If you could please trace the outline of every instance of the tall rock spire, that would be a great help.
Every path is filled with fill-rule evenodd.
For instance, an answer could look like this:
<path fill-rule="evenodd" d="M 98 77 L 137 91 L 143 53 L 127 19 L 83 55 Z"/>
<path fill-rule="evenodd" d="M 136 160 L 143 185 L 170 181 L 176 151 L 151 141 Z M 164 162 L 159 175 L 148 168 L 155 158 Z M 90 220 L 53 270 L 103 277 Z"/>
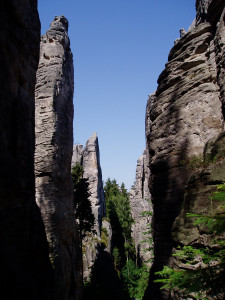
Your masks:
<path fill-rule="evenodd" d="M 152 264 L 150 260 L 153 256 L 152 244 L 149 242 L 152 240 L 151 225 L 151 215 L 152 211 L 151 198 L 148 185 L 149 183 L 150 171 L 148 167 L 148 154 L 146 149 L 142 156 L 137 160 L 136 175 L 135 182 L 129 194 L 129 198 L 131 210 L 132 218 L 134 219 L 134 223 L 132 226 L 132 238 L 133 236 L 136 251 L 137 261 L 140 266 L 143 263 L 149 266 Z"/>
<path fill-rule="evenodd" d="M 72 167 L 78 162 L 83 168 L 83 178 L 87 179 L 89 186 L 89 194 L 90 192 L 89 200 L 91 205 L 91 209 L 94 216 L 94 232 L 88 233 L 82 241 L 83 255 L 83 274 L 84 280 L 90 279 L 91 269 L 94 264 L 101 247 L 99 247 L 101 240 L 101 232 L 102 226 L 110 226 L 106 221 L 102 224 L 102 220 L 105 215 L 105 200 L 103 187 L 102 174 L 100 162 L 100 155 L 98 139 L 96 131 L 95 131 L 89 139 L 88 139 L 84 148 L 82 145 L 74 145 L 73 150 Z M 111 234 L 110 229 L 108 229 L 109 235 Z M 107 249 L 110 251 L 110 244 Z"/>
<path fill-rule="evenodd" d="M 35 129 L 36 133 L 35 164 L 36 186 L 36 202 L 40 208 L 49 245 L 50 257 L 54 271 L 54 299 L 79 299 L 79 287 L 81 278 L 77 264 L 78 246 L 78 240 L 74 215 L 73 194 L 71 175 L 71 164 L 73 145 L 73 91 L 74 85 L 73 62 L 73 57 L 70 48 L 70 43 L 68 35 L 68 20 L 63 16 L 54 19 L 45 35 L 41 38 L 41 48 L 39 66 L 37 74 L 36 92 L 36 125 Z"/>
<path fill-rule="evenodd" d="M 83 177 L 88 179 L 89 185 L 90 197 L 90 201 L 92 206 L 92 210 L 96 220 L 95 229 L 98 234 L 100 234 L 101 221 L 105 214 L 105 202 L 103 186 L 102 177 L 102 173 L 100 163 L 100 154 L 97 134 L 93 133 L 91 137 L 88 140 L 84 149 L 83 154 L 83 164 L 84 172 Z"/>

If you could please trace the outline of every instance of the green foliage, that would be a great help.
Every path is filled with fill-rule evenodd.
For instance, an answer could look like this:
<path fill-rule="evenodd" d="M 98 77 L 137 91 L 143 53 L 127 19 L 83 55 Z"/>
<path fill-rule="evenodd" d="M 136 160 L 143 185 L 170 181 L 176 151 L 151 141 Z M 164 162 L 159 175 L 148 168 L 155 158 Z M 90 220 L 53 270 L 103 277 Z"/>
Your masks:
<path fill-rule="evenodd" d="M 141 214 L 142 217 L 151 216 L 153 215 L 153 212 L 149 211 L 143 211 Z"/>
<path fill-rule="evenodd" d="M 83 167 L 78 163 L 76 163 L 74 167 L 73 165 L 71 172 L 73 184 L 73 186 L 76 186 L 80 180 L 81 178 L 82 180 L 83 174 Z"/>
<path fill-rule="evenodd" d="M 114 247 L 113 252 L 114 265 L 115 269 L 120 276 L 121 261 L 120 253 L 118 248 L 116 247 Z"/>
<path fill-rule="evenodd" d="M 212 197 L 212 201 L 216 201 L 216 209 L 209 213 L 204 215 L 196 214 L 188 214 L 188 217 L 194 218 L 194 225 L 198 226 L 204 224 L 207 228 L 212 237 L 211 239 L 211 243 L 208 247 L 202 248 L 198 248 L 191 246 L 186 246 L 177 250 L 177 251 L 174 255 L 182 262 L 184 267 L 180 269 L 173 269 L 169 267 L 164 267 L 163 270 L 157 273 L 161 278 L 156 280 L 156 282 L 160 282 L 164 284 L 162 288 L 172 289 L 177 288 L 182 291 L 183 294 L 195 293 L 197 299 L 208 299 L 208 297 L 213 297 L 213 299 L 223 299 L 225 292 L 224 277 L 225 279 L 225 235 L 224 237 L 225 229 L 225 184 L 218 186 L 217 190 Z"/>
<path fill-rule="evenodd" d="M 141 268 L 137 267 L 133 260 L 128 260 L 122 270 L 122 276 L 127 289 L 129 294 L 130 298 L 142 299 L 148 283 L 149 271 L 145 266 Z"/>
<path fill-rule="evenodd" d="M 107 229 L 102 227 L 101 230 L 101 243 L 104 248 L 107 248 L 108 246 L 108 235 L 109 237 L 107 230 Z"/>
<path fill-rule="evenodd" d="M 122 265 L 129 256 L 134 256 L 134 247 L 133 242 L 131 236 L 131 226 L 134 221 L 131 216 L 131 212 L 130 207 L 128 193 L 123 182 L 120 188 L 115 179 L 112 180 L 108 179 L 105 184 L 104 188 L 106 204 L 106 209 L 107 217 L 110 221 L 112 228 L 113 234 L 112 238 L 114 247 L 118 248 L 120 255 Z"/>
<path fill-rule="evenodd" d="M 188 169 L 193 170 L 199 169 L 204 167 L 205 165 L 204 158 L 203 160 L 203 155 L 201 154 L 199 155 L 194 155 L 185 160 L 186 159 L 181 160 L 180 163 L 181 166 L 186 166 Z"/>
<path fill-rule="evenodd" d="M 72 177 L 74 192 L 75 217 L 78 221 L 78 226 L 80 237 L 81 239 L 85 237 L 87 233 L 87 232 L 91 232 L 93 231 L 94 223 L 94 216 L 92 212 L 91 205 L 90 201 L 89 200 L 90 193 L 89 192 L 89 184 L 87 180 L 88 179 L 83 178 L 83 168 L 77 163 L 72 169 Z"/>

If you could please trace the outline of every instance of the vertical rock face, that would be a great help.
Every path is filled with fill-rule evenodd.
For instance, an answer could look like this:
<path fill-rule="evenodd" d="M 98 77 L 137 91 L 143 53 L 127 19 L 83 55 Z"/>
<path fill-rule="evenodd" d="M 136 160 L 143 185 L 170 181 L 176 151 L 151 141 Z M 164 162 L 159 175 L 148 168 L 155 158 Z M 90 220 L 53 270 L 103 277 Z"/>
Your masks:
<path fill-rule="evenodd" d="M 73 193 L 71 175 L 71 163 L 73 147 L 73 89 L 74 85 L 73 68 L 73 61 L 68 34 L 68 22 L 65 17 L 61 16 L 54 19 L 45 35 L 41 38 L 41 47 L 35 95 L 36 97 L 36 122 L 35 126 L 36 136 L 35 161 L 36 189 L 36 202 L 40 208 L 46 231 L 49 247 L 49 254 L 54 271 L 54 299 L 79 299 L 79 286 L 81 277 L 77 265 L 77 247 L 78 239 L 74 214 Z"/>
<path fill-rule="evenodd" d="M 193 226 L 193 219 L 185 217 L 187 213 L 200 214 L 206 215 L 217 211 L 218 207 L 217 208 L 218 203 L 211 200 L 212 195 L 217 189 L 217 185 L 224 183 L 225 173 L 225 131 L 220 134 L 210 139 L 206 145 L 204 158 L 205 162 L 205 167 L 195 171 L 193 175 L 190 178 L 185 188 L 184 201 L 181 212 L 175 221 L 172 230 L 172 236 L 175 243 L 181 246 L 193 246 L 198 249 L 207 247 L 208 250 L 212 249 L 212 241 L 216 237 L 211 235 L 206 226 L 200 224 L 197 226 Z M 173 291 L 173 299 L 187 299 L 189 295 L 184 295 L 179 289 Z M 170 264 L 174 266 L 185 268 L 185 266 L 179 258 L 174 256 Z M 202 260 L 198 258 L 192 265 L 192 269 L 200 265 L 204 267 L 205 265 Z M 225 295 L 221 292 L 219 299 L 224 299 Z M 207 297 L 207 299 L 215 299 L 218 297 Z"/>
<path fill-rule="evenodd" d="M 196 25 L 200 25 L 198 24 L 203 23 L 207 21 L 208 20 L 208 16 L 207 14 L 209 3 L 212 1 L 210 0 L 196 0 Z"/>
<path fill-rule="evenodd" d="M 0 2 L 1 15 L 0 22 L 1 27 L 0 40 L 0 128 L 0 164 L 1 168 L 0 183 L 0 238 L 1 242 L 0 255 L 1 274 L 0 279 L 1 285 L 0 298 L 15 299 L 50 299 L 50 264 L 48 259 L 47 244 L 45 233 L 39 210 L 35 202 L 34 161 L 34 92 L 39 55 L 40 29 L 40 24 L 37 9 L 37 1 L 11 0 Z"/>
<path fill-rule="evenodd" d="M 83 177 L 88 179 L 89 184 L 90 200 L 92 206 L 92 210 L 96 221 L 94 230 L 95 229 L 98 235 L 100 234 L 101 221 L 105 214 L 105 202 L 103 186 L 102 177 L 102 173 L 100 163 L 100 156 L 99 151 L 98 138 L 95 132 L 88 140 L 85 147 L 83 154 L 83 164 L 84 172 Z"/>
<path fill-rule="evenodd" d="M 89 184 L 89 191 L 90 195 L 89 199 L 91 204 L 92 212 L 93 213 L 95 222 L 94 227 L 96 234 L 91 233 L 86 236 L 82 242 L 83 252 L 83 276 L 85 280 L 89 279 L 91 271 L 91 267 L 93 266 L 99 251 L 99 245 L 101 237 L 102 218 L 105 216 L 105 202 L 103 186 L 101 166 L 100 165 L 100 156 L 98 140 L 97 134 L 93 132 L 93 135 L 89 138 L 82 153 L 83 145 L 75 145 L 73 149 L 73 154 L 72 165 L 78 163 L 82 165 L 84 173 L 82 177 L 87 179 Z M 104 225 L 107 230 L 106 223 Z"/>
<path fill-rule="evenodd" d="M 137 163 L 136 174 L 136 178 L 133 189 L 131 189 L 129 198 L 131 210 L 132 218 L 134 219 L 134 223 L 132 226 L 132 236 L 134 240 L 137 258 L 139 264 L 144 263 L 150 266 L 150 259 L 152 258 L 152 254 L 150 250 L 146 250 L 153 245 L 149 245 L 149 240 L 152 237 L 150 233 L 145 234 L 150 231 L 151 217 L 150 215 L 143 215 L 143 213 L 148 212 L 152 212 L 151 202 L 150 204 L 151 197 L 148 185 L 149 181 L 150 171 L 148 167 L 147 155 L 147 151 L 145 150 L 142 156 L 138 159 Z M 142 243 L 146 240 L 148 240 L 146 243 Z"/>
<path fill-rule="evenodd" d="M 170 52 L 168 62 L 165 69 L 158 78 L 158 90 L 150 97 L 147 106 L 146 127 L 146 133 L 150 164 L 150 188 L 154 211 L 154 222 L 153 226 L 154 238 L 154 261 L 151 272 L 149 288 L 144 299 L 169 299 L 169 295 L 160 290 L 158 286 L 152 282 L 154 278 L 154 272 L 169 264 L 171 260 L 171 254 L 174 240 L 171 236 L 172 227 L 176 217 L 180 214 L 181 207 L 184 199 L 185 187 L 194 169 L 202 164 L 204 147 L 208 140 L 222 132 L 224 128 L 224 121 L 222 111 L 224 80 L 223 64 L 224 56 L 224 17 L 220 17 L 217 10 L 217 19 L 207 12 L 207 19 L 198 19 L 198 11 L 202 9 L 202 4 L 206 10 L 213 11 L 214 6 L 222 1 L 197 1 L 197 8 L 197 26 L 182 37 Z M 211 23 L 205 21 L 212 19 Z M 219 21 L 217 28 L 215 24 Z"/>
<path fill-rule="evenodd" d="M 83 145 L 74 145 L 73 148 L 72 164 L 73 167 L 76 163 L 77 163 L 81 165 L 82 165 L 83 161 Z"/>
<path fill-rule="evenodd" d="M 221 96 L 223 115 L 225 119 L 225 9 L 223 9 L 223 11 L 217 24 L 216 32 L 214 41 L 215 45 L 216 60 L 217 70 L 217 74 L 218 84 L 220 88 L 220 98 Z"/>

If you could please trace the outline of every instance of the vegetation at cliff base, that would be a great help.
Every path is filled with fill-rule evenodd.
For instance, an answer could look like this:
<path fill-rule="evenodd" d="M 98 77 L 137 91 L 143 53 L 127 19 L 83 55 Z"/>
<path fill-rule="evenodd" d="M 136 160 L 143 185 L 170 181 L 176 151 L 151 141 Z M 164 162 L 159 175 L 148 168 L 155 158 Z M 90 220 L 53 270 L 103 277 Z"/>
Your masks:
<path fill-rule="evenodd" d="M 162 271 L 156 273 L 162 278 L 155 280 L 164 284 L 162 288 L 171 289 L 177 289 L 184 295 L 193 295 L 197 299 L 224 299 L 225 293 L 225 286 L 224 282 L 225 278 L 225 184 L 222 185 L 218 186 L 217 190 L 212 197 L 212 201 L 218 201 L 217 209 L 212 212 L 204 215 L 196 214 L 188 214 L 189 217 L 194 219 L 194 225 L 204 225 L 207 227 L 210 234 L 210 244 L 206 247 L 185 246 L 178 249 L 174 255 L 182 262 L 183 268 L 175 269 L 165 266 Z"/>
<path fill-rule="evenodd" d="M 112 245 L 113 249 L 112 252 L 114 263 L 114 267 L 121 281 L 125 291 L 128 295 L 129 299 L 135 298 L 138 299 L 142 299 L 148 282 L 149 271 L 146 266 L 137 267 L 135 249 L 133 240 L 131 236 L 131 227 L 134 222 L 132 218 L 129 200 L 129 196 L 124 184 L 118 185 L 115 179 L 113 180 L 108 179 L 105 184 L 104 189 L 105 194 L 107 218 L 111 224 L 112 230 Z"/>
<path fill-rule="evenodd" d="M 83 177 L 83 168 L 80 164 L 76 163 L 77 164 L 73 167 L 72 168 L 72 173 L 71 171 L 74 191 L 74 197 L 75 215 L 76 221 L 77 219 L 79 234 L 81 239 L 84 238 L 87 233 L 93 231 L 94 223 L 94 216 L 92 212 L 91 205 L 90 201 L 89 200 L 90 195 L 89 190 L 89 184 L 87 179 Z"/>

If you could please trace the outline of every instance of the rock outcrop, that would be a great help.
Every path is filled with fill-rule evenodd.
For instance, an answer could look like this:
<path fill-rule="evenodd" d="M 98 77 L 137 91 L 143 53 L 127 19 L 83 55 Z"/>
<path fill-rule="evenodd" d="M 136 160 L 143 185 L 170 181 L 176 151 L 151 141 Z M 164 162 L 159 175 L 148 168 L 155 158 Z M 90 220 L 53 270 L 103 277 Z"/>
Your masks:
<path fill-rule="evenodd" d="M 197 248 L 203 248 L 212 249 L 212 241 L 214 238 L 206 226 L 200 224 L 197 226 L 193 226 L 193 218 L 188 218 L 187 213 L 207 215 L 218 211 L 218 203 L 210 198 L 217 189 L 218 185 L 224 183 L 225 173 L 225 132 L 222 133 L 209 140 L 206 145 L 204 153 L 204 165 L 195 171 L 190 178 L 185 188 L 184 200 L 181 212 L 176 219 L 172 228 L 172 235 L 174 244 L 181 246 L 193 246 Z M 171 292 L 171 297 L 176 300 L 187 299 L 187 297 L 192 295 L 183 295 L 182 291 L 175 289 Z M 178 257 L 174 256 L 170 263 L 171 266 L 186 268 L 186 267 Z M 201 264 L 204 268 L 205 265 L 199 257 L 192 265 L 193 269 Z M 219 299 L 224 299 L 225 294 L 221 294 Z M 215 299 L 213 296 L 206 299 Z M 173 251 L 175 254 L 175 247 Z"/>
<path fill-rule="evenodd" d="M 93 132 L 93 134 L 88 140 L 84 149 L 82 145 L 75 145 L 73 148 L 73 153 L 72 166 L 78 163 L 82 165 L 83 169 L 83 178 L 87 178 L 89 185 L 89 191 L 90 195 L 89 199 L 91 206 L 92 212 L 94 216 L 94 229 L 95 233 L 88 233 L 85 237 L 82 242 L 83 254 L 83 276 L 86 281 L 90 278 L 91 268 L 93 266 L 96 259 L 97 255 L 99 255 L 99 246 L 101 242 L 101 235 L 102 219 L 105 215 L 105 202 L 103 186 L 101 166 L 100 165 L 100 156 L 98 140 L 97 134 Z"/>
<path fill-rule="evenodd" d="M 151 231 L 151 216 L 152 210 L 151 201 L 151 197 L 148 185 L 149 181 L 150 171 L 148 167 L 147 152 L 146 149 L 142 156 L 137 160 L 136 177 L 135 182 L 129 194 L 129 200 L 131 209 L 131 213 L 134 223 L 132 226 L 132 237 L 134 241 L 136 251 L 137 261 L 139 265 L 145 264 L 150 267 L 151 263 L 150 259 L 154 256 L 152 254 L 153 249 L 151 243 L 152 236 Z"/>
<path fill-rule="evenodd" d="M 220 134 L 224 129 L 224 117 L 222 109 L 224 90 L 224 2 L 216 1 L 197 1 L 197 26 L 185 34 L 171 50 L 166 68 L 159 77 L 157 91 L 149 99 L 147 106 L 146 136 L 150 162 L 150 189 L 152 197 L 153 209 L 154 256 L 154 261 L 151 271 L 149 287 L 144 299 L 173 299 L 168 293 L 159 289 L 159 285 L 153 283 L 154 277 L 154 272 L 171 263 L 171 257 L 173 245 L 178 242 L 171 235 L 172 228 L 175 220 L 180 214 L 184 199 L 185 187 L 195 170 L 203 164 L 203 154 L 205 146 L 208 140 Z M 217 6 L 216 17 L 209 13 L 214 11 Z"/>
<path fill-rule="evenodd" d="M 103 187 L 102 174 L 100 163 L 100 154 L 97 134 L 93 132 L 93 134 L 87 141 L 85 148 L 81 145 L 74 145 L 73 148 L 72 167 L 78 162 L 83 168 L 83 178 L 88 179 L 90 196 L 89 199 L 91 203 L 92 209 L 95 219 L 95 224 L 94 229 L 100 236 L 100 231 L 102 219 L 105 215 L 105 200 Z"/>
<path fill-rule="evenodd" d="M 1 274 L 0 279 L 0 298 L 5 299 L 51 299 L 51 267 L 48 257 L 47 242 L 40 213 L 35 201 L 34 156 L 34 92 L 39 55 L 40 31 L 40 24 L 37 9 L 37 1 L 11 0 L 0 2 L 1 17 L 0 22 L 1 27 L 0 40 L 0 118 L 0 164 L 1 168 L 0 183 L 0 238 L 1 242 L 0 255 Z"/>
<path fill-rule="evenodd" d="M 81 266 L 79 266 L 79 244 L 74 214 L 73 193 L 71 174 L 71 163 L 73 147 L 73 89 L 74 85 L 73 64 L 73 57 L 70 48 L 70 43 L 68 35 L 68 22 L 63 15 L 54 19 L 45 35 L 41 39 L 40 59 L 37 74 L 37 80 L 35 93 L 36 101 L 36 110 L 35 114 L 36 120 L 35 129 L 36 137 L 35 160 L 36 192 L 36 201 L 41 211 L 42 218 L 44 223 L 49 247 L 49 255 L 54 271 L 54 299 L 80 299 L 81 273 Z"/>
<path fill-rule="evenodd" d="M 100 156 L 97 133 L 93 133 L 93 134 L 88 140 L 84 149 L 83 154 L 83 162 L 82 164 L 84 171 L 83 177 L 88 179 L 89 184 L 90 200 L 92 206 L 92 210 L 95 218 L 95 226 L 94 228 L 99 236 L 100 231 L 102 219 L 105 215 L 105 200 L 103 187 L 102 174 L 100 163 Z"/>

